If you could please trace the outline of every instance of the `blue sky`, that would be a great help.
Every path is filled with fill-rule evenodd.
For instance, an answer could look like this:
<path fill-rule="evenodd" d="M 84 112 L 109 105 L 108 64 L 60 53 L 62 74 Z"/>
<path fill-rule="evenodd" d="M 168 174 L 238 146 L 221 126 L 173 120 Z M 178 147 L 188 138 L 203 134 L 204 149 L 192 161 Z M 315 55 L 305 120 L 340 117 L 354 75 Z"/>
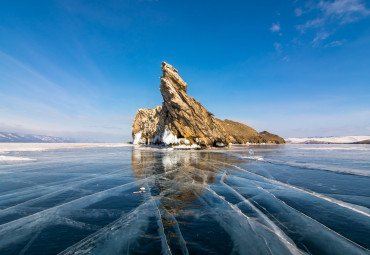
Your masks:
<path fill-rule="evenodd" d="M 120 1 L 14 1 L 1 2 L 0 16 L 0 131 L 67 136 L 90 141 L 127 141 L 131 139 L 131 124 L 138 108 L 152 108 L 161 104 L 162 100 L 159 90 L 160 65 L 163 60 L 172 64 L 189 85 L 188 92 L 219 118 L 228 118 L 248 124 L 259 131 L 267 130 L 285 137 L 295 137 L 341 135 L 370 135 L 370 3 L 362 0 L 292 1 L 171 1 L 167 0 L 149 1 L 140 0 Z"/>

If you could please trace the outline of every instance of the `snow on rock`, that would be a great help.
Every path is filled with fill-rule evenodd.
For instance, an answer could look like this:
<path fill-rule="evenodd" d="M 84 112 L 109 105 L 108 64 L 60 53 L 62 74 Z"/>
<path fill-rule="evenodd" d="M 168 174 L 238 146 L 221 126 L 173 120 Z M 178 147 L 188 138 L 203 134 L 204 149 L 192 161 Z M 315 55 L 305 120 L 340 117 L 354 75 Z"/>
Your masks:
<path fill-rule="evenodd" d="M 162 136 L 162 142 L 167 145 L 179 144 L 186 145 L 190 145 L 190 141 L 185 138 L 176 138 L 178 137 L 171 132 L 171 131 L 166 128 Z"/>
<path fill-rule="evenodd" d="M 192 145 L 186 144 L 182 144 L 172 147 L 175 149 L 199 149 L 202 147 L 196 144 L 190 144 Z"/>
<path fill-rule="evenodd" d="M 172 144 L 178 144 L 179 142 L 177 138 L 177 136 L 173 135 L 171 131 L 169 131 L 166 127 L 165 130 L 162 136 L 162 139 L 163 143 L 167 145 Z"/>
<path fill-rule="evenodd" d="M 134 137 L 133 144 L 137 145 L 140 144 L 145 144 L 145 140 L 144 140 L 140 137 L 142 137 L 142 132 L 139 132 L 135 134 Z"/>
<path fill-rule="evenodd" d="M 190 141 L 185 138 L 179 138 L 166 128 L 165 128 L 164 132 L 160 135 L 155 136 L 152 140 L 148 139 L 142 138 L 142 131 L 139 132 L 134 135 L 134 139 L 133 144 L 138 145 L 143 144 L 147 144 L 156 143 L 163 144 L 167 146 L 172 145 L 179 145 L 176 147 L 181 148 L 196 148 L 201 147 L 193 143 L 194 147 L 193 145 L 192 147 Z"/>

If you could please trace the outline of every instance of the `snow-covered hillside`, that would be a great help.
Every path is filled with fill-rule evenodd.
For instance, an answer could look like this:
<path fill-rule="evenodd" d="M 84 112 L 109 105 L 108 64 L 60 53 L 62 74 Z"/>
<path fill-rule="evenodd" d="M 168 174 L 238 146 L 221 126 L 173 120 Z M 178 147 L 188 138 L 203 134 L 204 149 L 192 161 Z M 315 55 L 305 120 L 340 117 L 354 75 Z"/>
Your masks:
<path fill-rule="evenodd" d="M 8 142 L 26 143 L 30 142 L 35 143 L 65 143 L 74 142 L 74 140 L 69 138 L 57 137 L 48 136 L 42 135 L 25 135 L 13 133 L 5 132 L 0 132 L 0 142 Z"/>
<path fill-rule="evenodd" d="M 284 140 L 288 143 L 293 144 L 303 144 L 308 143 L 313 144 L 317 144 L 321 143 L 325 144 L 329 143 L 336 144 L 346 144 L 360 142 L 368 140 L 370 140 L 370 136 L 340 136 L 336 137 L 323 137 L 303 138 L 287 138 Z"/>

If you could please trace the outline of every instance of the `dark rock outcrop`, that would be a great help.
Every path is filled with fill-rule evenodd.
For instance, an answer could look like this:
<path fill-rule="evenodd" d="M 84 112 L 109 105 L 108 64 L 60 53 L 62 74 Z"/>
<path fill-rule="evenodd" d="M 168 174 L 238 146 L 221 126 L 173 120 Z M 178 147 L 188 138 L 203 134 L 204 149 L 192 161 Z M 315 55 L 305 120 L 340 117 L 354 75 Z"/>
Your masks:
<path fill-rule="evenodd" d="M 370 140 L 362 140 L 364 141 L 355 142 L 352 144 L 370 144 Z"/>
<path fill-rule="evenodd" d="M 167 63 L 163 62 L 162 67 L 163 76 L 161 78 L 160 89 L 164 102 L 159 106 L 153 109 L 139 109 L 134 120 L 132 132 L 134 144 L 165 144 L 190 145 L 193 147 L 203 147 L 214 146 L 221 147 L 226 146 L 230 143 L 284 143 L 283 139 L 275 135 L 268 133 L 259 133 L 252 128 L 240 123 L 228 120 L 223 120 L 217 119 L 204 107 L 195 99 L 187 95 L 187 85 L 178 74 L 177 70 Z"/>

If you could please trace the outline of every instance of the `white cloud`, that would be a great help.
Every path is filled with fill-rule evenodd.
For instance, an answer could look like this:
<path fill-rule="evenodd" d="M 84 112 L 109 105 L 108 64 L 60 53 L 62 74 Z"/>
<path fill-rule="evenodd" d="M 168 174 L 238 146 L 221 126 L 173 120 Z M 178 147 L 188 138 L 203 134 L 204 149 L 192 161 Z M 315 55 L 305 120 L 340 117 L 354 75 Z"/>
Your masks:
<path fill-rule="evenodd" d="M 270 26 L 270 31 L 275 32 L 279 32 L 281 28 L 279 23 L 273 23 L 271 27 Z"/>

